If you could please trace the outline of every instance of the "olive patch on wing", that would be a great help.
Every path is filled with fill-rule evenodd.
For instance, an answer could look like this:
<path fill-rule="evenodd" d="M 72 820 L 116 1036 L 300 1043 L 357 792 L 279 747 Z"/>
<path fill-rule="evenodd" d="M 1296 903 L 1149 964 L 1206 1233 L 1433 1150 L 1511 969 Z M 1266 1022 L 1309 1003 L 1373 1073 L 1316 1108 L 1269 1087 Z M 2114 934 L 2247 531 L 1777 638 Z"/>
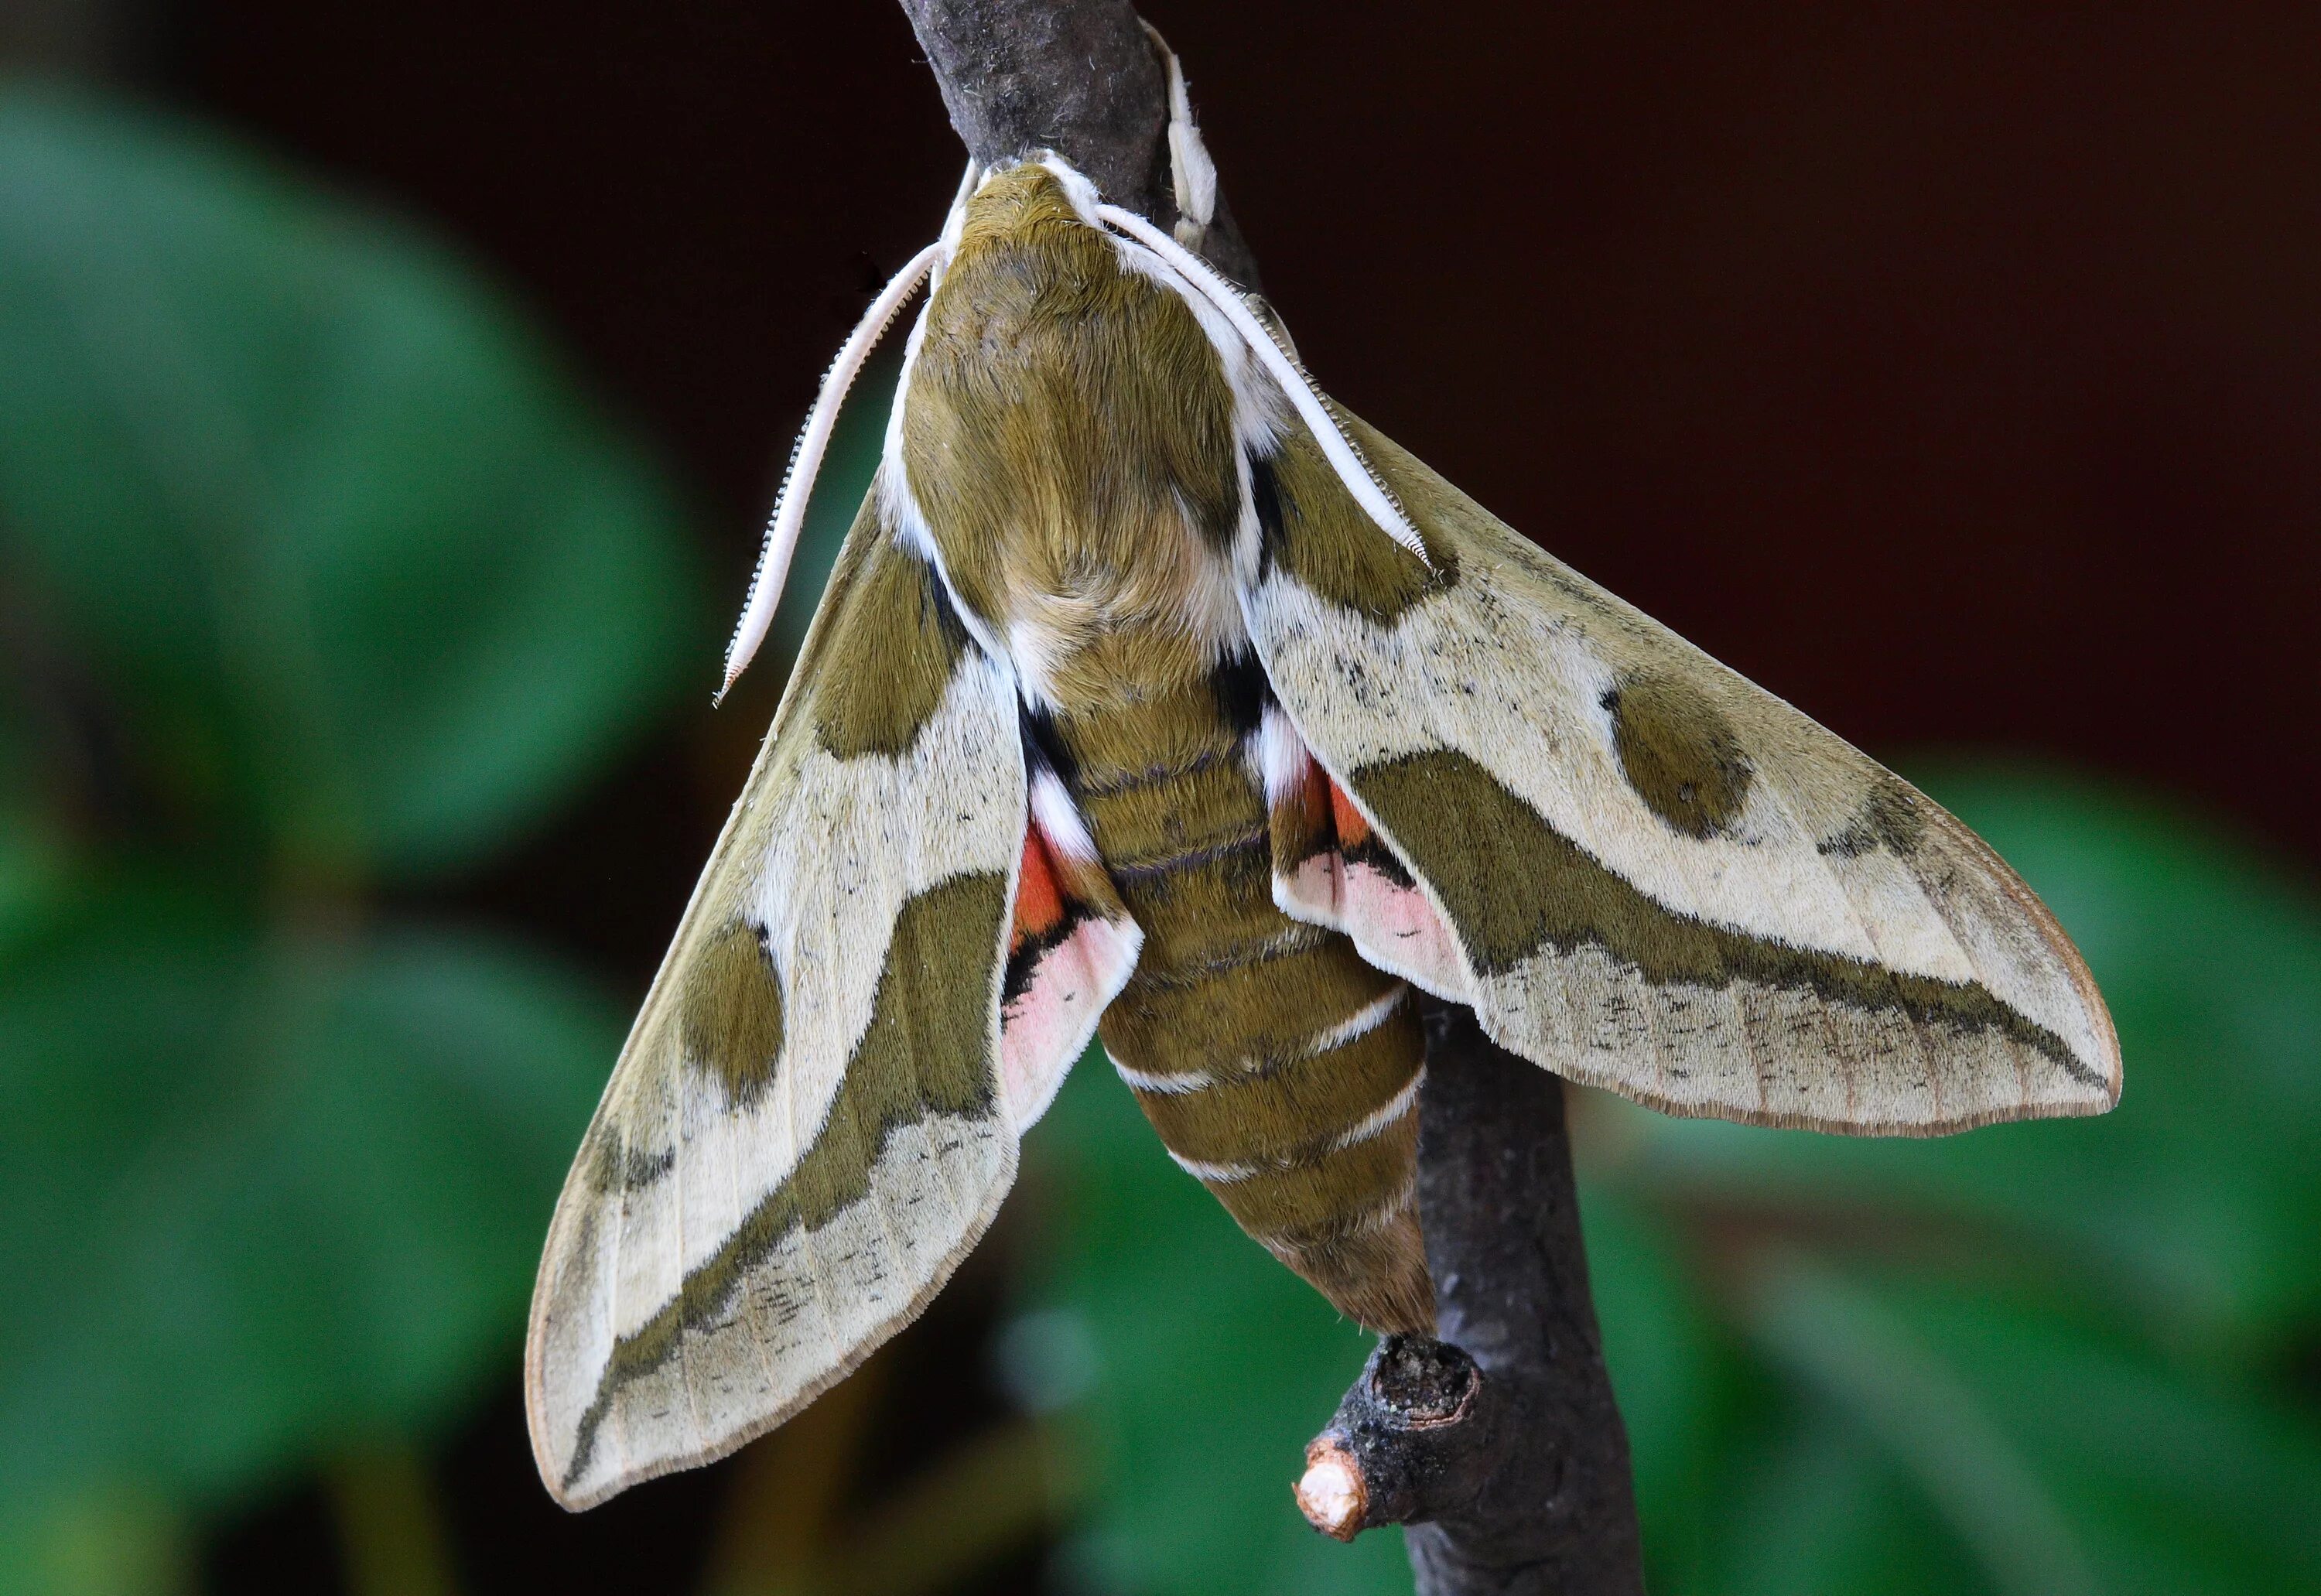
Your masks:
<path fill-rule="evenodd" d="M 1702 840 L 1729 829 L 1743 811 L 1753 772 L 1732 725 L 1710 699 L 1679 676 L 1659 672 L 1628 675 L 1603 694 L 1599 703 L 1611 720 L 1614 747 L 1627 782 L 1655 815 L 1684 835 Z"/>
<path fill-rule="evenodd" d="M 1422 523 L 1415 523 L 1428 556 L 1424 562 L 1379 528 L 1362 509 L 1309 434 L 1300 429 L 1290 432 L 1272 456 L 1251 458 L 1251 488 L 1259 525 L 1261 558 L 1268 566 L 1277 564 L 1317 595 L 1379 625 L 1390 625 L 1428 595 L 1454 586 L 1458 579 L 1457 551 Z M 1360 425 L 1341 414 L 1351 436 Z"/>
<path fill-rule="evenodd" d="M 985 872 L 956 877 L 912 898 L 898 914 L 865 1033 L 848 1064 L 822 1129 L 789 1177 L 751 1210 L 709 1258 L 684 1278 L 677 1295 L 642 1326 L 615 1343 L 593 1400 L 581 1418 L 566 1477 L 567 1487 L 586 1474 L 615 1393 L 674 1356 L 686 1333 L 717 1322 L 753 1267 L 796 1231 L 817 1232 L 870 1193 L 874 1170 L 894 1132 L 937 1115 L 987 1120 L 996 1113 L 991 1035 L 991 991 L 1008 886 L 1003 874 Z"/>
<path fill-rule="evenodd" d="M 2051 1059 L 2075 1080 L 2096 1080 L 2061 1037 L 2004 1002 L 1981 984 L 1899 972 L 1861 959 L 1783 944 L 1673 912 L 1588 855 L 1472 759 L 1454 752 L 1436 751 L 1396 758 L 1356 771 L 1352 784 L 1406 853 L 1412 868 L 1434 889 L 1480 974 L 1503 974 L 1538 955 L 1596 945 L 1653 986 L 1690 985 L 1719 990 L 1737 980 L 1770 989 L 1809 991 L 1825 1001 L 1875 1011 L 1899 1011 L 1915 1022 L 2002 1034 Z"/>
<path fill-rule="evenodd" d="M 675 1166 L 675 1148 L 670 1146 L 649 1153 L 628 1145 L 615 1117 L 600 1112 L 585 1135 L 578 1155 L 591 1190 L 599 1194 L 620 1190 L 642 1190 L 667 1176 Z"/>
<path fill-rule="evenodd" d="M 773 1081 L 783 1038 L 783 1001 L 778 974 L 765 951 L 758 928 L 740 918 L 728 922 L 696 953 L 687 969 L 680 996 L 679 1024 L 685 1055 L 692 1064 L 719 1079 L 730 1102 L 745 1104 L 755 1100 Z"/>
<path fill-rule="evenodd" d="M 831 629 L 834 641 L 814 676 L 814 707 L 818 741 L 834 758 L 850 759 L 873 754 L 897 757 L 908 750 L 923 727 L 937 714 L 969 637 L 929 563 L 888 543 L 875 550 L 858 582 L 845 597 L 846 612 Z"/>
<path fill-rule="evenodd" d="M 1874 787 L 1858 812 L 1841 828 L 1816 844 L 1818 853 L 1852 859 L 1881 848 L 1898 858 L 1907 859 L 1915 854 L 1925 830 L 1925 801 L 1898 780 L 1884 780 Z"/>

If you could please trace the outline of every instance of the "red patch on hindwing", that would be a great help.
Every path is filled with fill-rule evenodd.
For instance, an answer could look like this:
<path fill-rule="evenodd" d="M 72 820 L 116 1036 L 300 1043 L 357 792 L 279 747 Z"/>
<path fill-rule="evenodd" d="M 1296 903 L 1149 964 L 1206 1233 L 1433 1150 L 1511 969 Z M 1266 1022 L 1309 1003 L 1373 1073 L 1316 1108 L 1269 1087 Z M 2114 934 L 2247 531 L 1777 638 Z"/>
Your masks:
<path fill-rule="evenodd" d="M 1060 849 L 1036 821 L 1027 823 L 1002 994 L 1001 1084 L 1010 1115 L 1019 1132 L 1043 1111 L 1074 1058 L 1086 1046 L 1100 1014 L 1132 971 L 1142 938 L 1099 862 Z"/>
<path fill-rule="evenodd" d="M 1270 818 L 1274 838 L 1275 897 L 1285 912 L 1338 930 L 1352 937 L 1366 960 L 1441 997 L 1468 1001 L 1470 985 L 1456 939 L 1406 865 L 1348 792 L 1302 744 L 1285 720 L 1268 724 L 1268 780 L 1273 798 Z"/>
<path fill-rule="evenodd" d="M 1352 849 L 1370 840 L 1372 833 L 1368 820 L 1335 780 L 1327 777 L 1316 764 L 1314 768 L 1326 786 L 1331 816 L 1334 825 L 1336 840 L 1341 851 Z"/>
<path fill-rule="evenodd" d="M 1014 989 L 1014 963 L 1020 951 L 1062 927 L 1067 912 L 1046 846 L 1036 826 L 1027 826 L 1015 908 L 1010 950 L 1010 989 Z"/>

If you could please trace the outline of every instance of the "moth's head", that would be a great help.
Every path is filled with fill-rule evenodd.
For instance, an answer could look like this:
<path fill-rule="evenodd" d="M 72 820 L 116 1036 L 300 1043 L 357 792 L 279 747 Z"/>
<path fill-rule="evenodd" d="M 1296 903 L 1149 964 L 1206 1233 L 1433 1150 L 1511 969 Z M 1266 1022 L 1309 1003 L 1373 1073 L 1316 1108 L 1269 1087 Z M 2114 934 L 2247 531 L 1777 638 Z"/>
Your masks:
<path fill-rule="evenodd" d="M 1045 153 L 1026 160 L 999 163 L 980 175 L 961 204 L 952 243 L 953 252 L 968 252 L 994 245 L 1013 246 L 1055 239 L 1069 231 L 1104 232 L 1094 213 L 1099 197 L 1093 183 L 1058 157 Z"/>

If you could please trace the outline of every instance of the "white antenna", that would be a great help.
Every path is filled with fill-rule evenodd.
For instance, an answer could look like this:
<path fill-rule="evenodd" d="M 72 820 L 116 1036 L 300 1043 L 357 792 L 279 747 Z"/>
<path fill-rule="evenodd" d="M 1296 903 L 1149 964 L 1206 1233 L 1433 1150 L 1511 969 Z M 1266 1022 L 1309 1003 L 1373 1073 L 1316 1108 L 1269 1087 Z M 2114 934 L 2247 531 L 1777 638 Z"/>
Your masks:
<path fill-rule="evenodd" d="M 793 452 L 765 537 L 763 548 L 739 624 L 727 652 L 724 681 L 715 699 L 722 701 L 752 659 L 769 629 L 798 541 L 811 494 L 845 397 L 884 333 L 945 252 L 943 245 L 936 242 L 921 251 L 882 290 L 832 363 Z"/>

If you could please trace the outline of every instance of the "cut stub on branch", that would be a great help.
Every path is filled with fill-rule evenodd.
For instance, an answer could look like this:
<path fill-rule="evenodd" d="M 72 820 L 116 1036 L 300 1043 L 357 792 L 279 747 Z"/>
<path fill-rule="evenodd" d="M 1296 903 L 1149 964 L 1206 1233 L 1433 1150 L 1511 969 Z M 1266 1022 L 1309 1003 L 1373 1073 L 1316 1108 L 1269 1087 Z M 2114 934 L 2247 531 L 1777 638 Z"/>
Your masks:
<path fill-rule="evenodd" d="M 1362 1530 L 1387 1524 L 1420 1522 L 1468 1502 L 1497 1464 L 1496 1395 L 1471 1357 L 1456 1346 L 1427 1336 L 1397 1335 L 1383 1338 L 1327 1427 L 1306 1448 L 1306 1470 L 1294 1489 L 1300 1509 L 1316 1530 L 1350 1542 Z"/>
<path fill-rule="evenodd" d="M 1561 1081 L 1486 1039 L 1471 1009 L 1443 1003 L 1426 1008 L 1428 1082 L 1421 1096 L 1419 1202 L 1443 1338 L 1397 1335 L 1382 1341 L 1307 1454 L 1297 1500 L 1315 1528 L 1343 1540 L 1388 1523 L 1404 1523 L 1419 1596 L 1641 1596 L 1643 1582 L 1626 1441 L 1606 1371 L 1587 1280 Z"/>

